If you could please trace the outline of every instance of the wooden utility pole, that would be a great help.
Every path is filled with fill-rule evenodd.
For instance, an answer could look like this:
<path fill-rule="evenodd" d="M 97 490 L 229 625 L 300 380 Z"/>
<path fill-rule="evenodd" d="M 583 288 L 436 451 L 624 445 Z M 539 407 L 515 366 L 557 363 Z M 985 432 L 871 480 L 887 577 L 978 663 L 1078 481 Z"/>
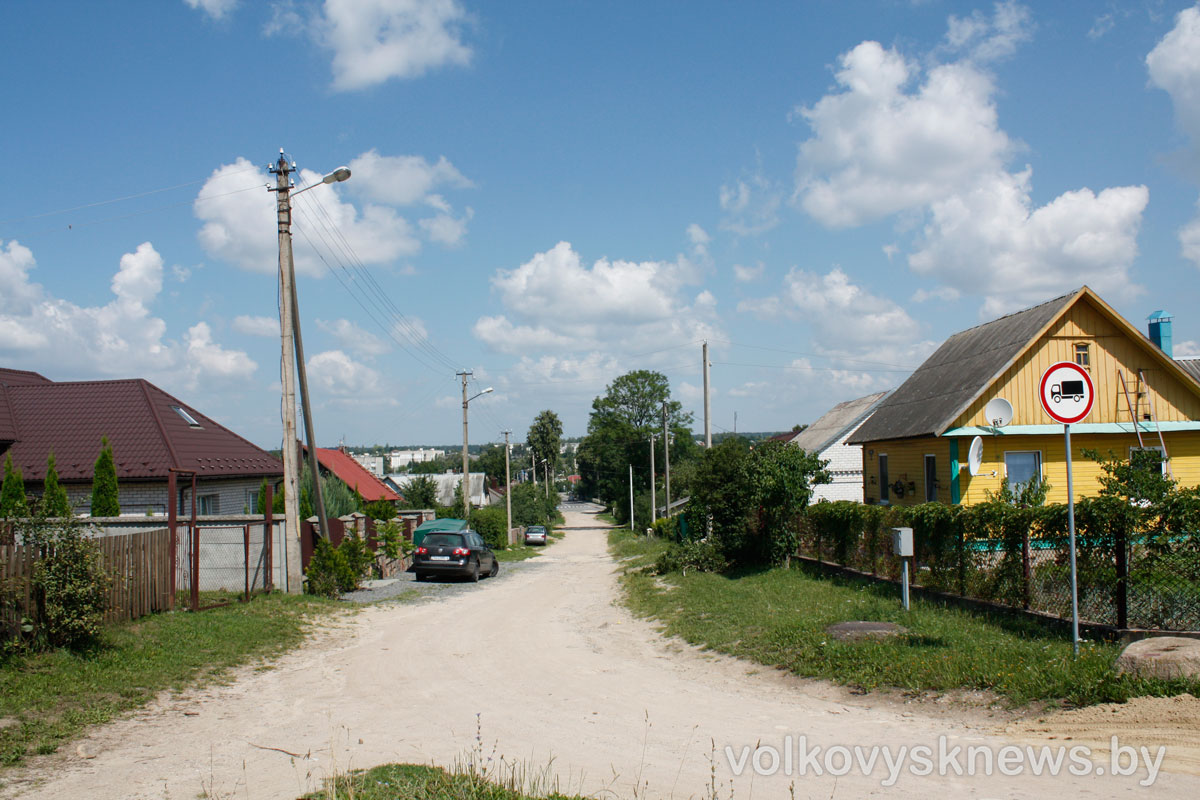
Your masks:
<path fill-rule="evenodd" d="M 455 374 L 461 377 L 462 381 L 463 436 L 462 453 L 462 479 L 461 483 L 463 498 L 464 520 L 469 520 L 470 506 L 469 465 L 468 446 L 468 410 L 467 379 L 474 374 L 470 371 L 462 371 Z"/>
<path fill-rule="evenodd" d="M 510 438 L 511 431 L 507 430 L 503 432 L 505 437 L 505 452 L 506 474 L 505 494 L 506 500 L 506 514 L 509 544 L 516 544 L 512 540 L 512 533 L 511 490 L 512 490 L 510 460 Z"/>
<path fill-rule="evenodd" d="M 712 444 L 711 437 L 710 410 L 710 376 L 709 372 L 710 364 L 708 354 L 708 344 L 706 339 L 702 345 L 703 379 L 703 393 L 705 444 L 706 448 L 711 448 Z"/>

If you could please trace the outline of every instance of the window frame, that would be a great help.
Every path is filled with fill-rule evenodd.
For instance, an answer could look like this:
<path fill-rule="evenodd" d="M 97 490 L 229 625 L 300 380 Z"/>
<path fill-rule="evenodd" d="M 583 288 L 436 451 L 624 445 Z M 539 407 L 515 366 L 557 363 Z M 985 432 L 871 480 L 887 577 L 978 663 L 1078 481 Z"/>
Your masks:
<path fill-rule="evenodd" d="M 1014 484 L 1011 479 L 1008 461 L 1009 455 L 1035 454 L 1037 458 L 1037 469 L 1035 477 L 1040 481 L 1044 481 L 1044 458 L 1042 450 L 1038 449 L 1036 450 L 1014 450 L 1010 451 L 1006 450 L 1003 454 L 1004 458 L 1005 479 L 1008 483 L 1009 489 L 1016 492 L 1018 487 L 1024 484 Z"/>
<path fill-rule="evenodd" d="M 890 498 L 890 489 L 888 481 L 888 453 L 878 453 L 877 458 L 878 478 L 880 487 L 880 499 L 879 501 L 881 505 L 889 505 L 891 501 Z"/>
<path fill-rule="evenodd" d="M 938 485 L 936 459 L 936 454 L 926 453 L 923 460 L 925 483 L 925 502 L 938 502 L 937 496 L 938 492 Z M 931 474 L 930 467 L 932 461 L 932 482 L 930 479 Z"/>

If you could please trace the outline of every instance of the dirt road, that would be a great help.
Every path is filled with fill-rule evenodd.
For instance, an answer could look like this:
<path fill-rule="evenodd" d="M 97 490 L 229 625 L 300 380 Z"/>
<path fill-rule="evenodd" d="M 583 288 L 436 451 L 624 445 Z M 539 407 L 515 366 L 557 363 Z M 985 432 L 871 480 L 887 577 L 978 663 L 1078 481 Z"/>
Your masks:
<path fill-rule="evenodd" d="M 67 755 L 46 759 L 19 775 L 0 795 L 105 800 L 140 798 L 295 798 L 331 771 L 395 761 L 451 763 L 481 749 L 483 757 L 523 763 L 530 772 L 556 775 L 561 789 L 621 798 L 638 797 L 708 797 L 714 780 L 721 797 L 735 796 L 786 797 L 793 781 L 796 797 L 857 797 L 905 793 L 925 799 L 969 797 L 1200 797 L 1200 777 L 1173 773 L 1170 752 L 1153 786 L 1141 787 L 1148 774 L 1144 766 L 1133 776 L 1111 776 L 1107 754 L 1083 776 L 1067 774 L 1068 760 L 1059 777 L 1000 774 L 1003 719 L 849 695 L 841 690 L 706 654 L 660 639 L 650 623 L 634 619 L 618 602 L 618 589 L 603 530 L 587 514 L 568 513 L 568 536 L 516 575 L 413 605 L 387 604 L 368 608 L 340 629 L 320 636 L 265 671 L 247 670 L 232 684 L 161 702 L 134 717 L 100 728 Z M 968 746 L 984 747 L 995 759 L 992 776 L 971 775 L 962 755 Z M 757 743 L 760 772 L 768 772 L 778 754 L 775 775 L 755 774 L 753 755 L 734 778 L 725 749 L 737 760 Z M 930 776 L 913 749 L 930 747 Z M 842 773 L 846 755 L 856 760 L 846 774 Z"/>

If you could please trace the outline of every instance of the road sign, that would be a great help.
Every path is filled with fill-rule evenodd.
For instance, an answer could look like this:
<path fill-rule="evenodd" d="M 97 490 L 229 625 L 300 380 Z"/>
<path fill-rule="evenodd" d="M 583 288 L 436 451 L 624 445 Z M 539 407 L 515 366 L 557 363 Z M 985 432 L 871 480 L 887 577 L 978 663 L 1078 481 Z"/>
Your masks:
<path fill-rule="evenodd" d="M 1040 400 L 1043 408 L 1050 417 L 1064 424 L 1075 424 L 1088 416 L 1094 401 L 1094 389 L 1090 374 L 1081 366 L 1072 362 L 1059 362 L 1049 367 L 1043 375 L 1040 384 Z"/>

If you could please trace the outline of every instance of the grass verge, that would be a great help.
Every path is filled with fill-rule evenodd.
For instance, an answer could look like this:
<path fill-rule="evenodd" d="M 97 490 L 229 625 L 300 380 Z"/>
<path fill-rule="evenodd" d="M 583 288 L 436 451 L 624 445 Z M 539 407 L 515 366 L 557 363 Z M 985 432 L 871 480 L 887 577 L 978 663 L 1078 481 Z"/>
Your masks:
<path fill-rule="evenodd" d="M 501 562 L 516 562 L 525 560 L 540 555 L 543 549 L 542 547 L 533 547 L 522 545 L 510 545 L 507 549 L 494 551 L 497 560 Z"/>
<path fill-rule="evenodd" d="M 0 664 L 0 716 L 17 722 L 0 730 L 0 768 L 18 764 L 30 754 L 49 754 L 90 726 L 106 722 L 126 711 L 142 706 L 163 690 L 178 690 L 223 679 L 236 666 L 279 655 L 303 641 L 313 619 L 345 609 L 334 601 L 309 596 L 277 593 L 196 613 L 180 612 L 153 615 L 133 622 L 107 626 L 91 649 L 80 652 L 60 651 L 12 656 Z"/>
<path fill-rule="evenodd" d="M 896 588 L 853 579 L 828 577 L 806 568 L 745 570 L 724 575 L 689 572 L 655 576 L 644 569 L 666 545 L 619 529 L 610 533 L 610 546 L 615 556 L 626 559 L 623 583 L 628 604 L 636 613 L 662 621 L 665 633 L 696 645 L 809 677 L 826 679 L 865 691 L 890 686 L 912 693 L 986 689 L 1015 706 L 1033 701 L 1058 701 L 1073 705 L 1123 701 L 1138 695 L 1166 695 L 1200 691 L 1196 682 L 1151 680 L 1116 675 L 1111 668 L 1121 646 L 1105 642 L 1083 642 L 1078 660 L 1072 657 L 1071 640 L 1034 622 L 1004 615 L 974 612 L 914 598 L 909 613 L 901 608 Z M 835 641 L 825 630 L 830 624 L 854 620 L 893 622 L 906 627 L 907 633 L 889 640 L 850 642 Z"/>
<path fill-rule="evenodd" d="M 340 800 L 345 797 L 360 800 L 498 800 L 531 800 L 536 797 L 551 800 L 572 800 L 566 796 L 554 791 L 547 792 L 539 788 L 525 792 L 524 784 L 528 782 L 524 777 L 495 780 L 466 771 L 449 771 L 440 767 L 409 764 L 389 764 L 362 771 L 355 771 L 337 776 L 321 791 L 305 795 L 303 800 Z"/>

